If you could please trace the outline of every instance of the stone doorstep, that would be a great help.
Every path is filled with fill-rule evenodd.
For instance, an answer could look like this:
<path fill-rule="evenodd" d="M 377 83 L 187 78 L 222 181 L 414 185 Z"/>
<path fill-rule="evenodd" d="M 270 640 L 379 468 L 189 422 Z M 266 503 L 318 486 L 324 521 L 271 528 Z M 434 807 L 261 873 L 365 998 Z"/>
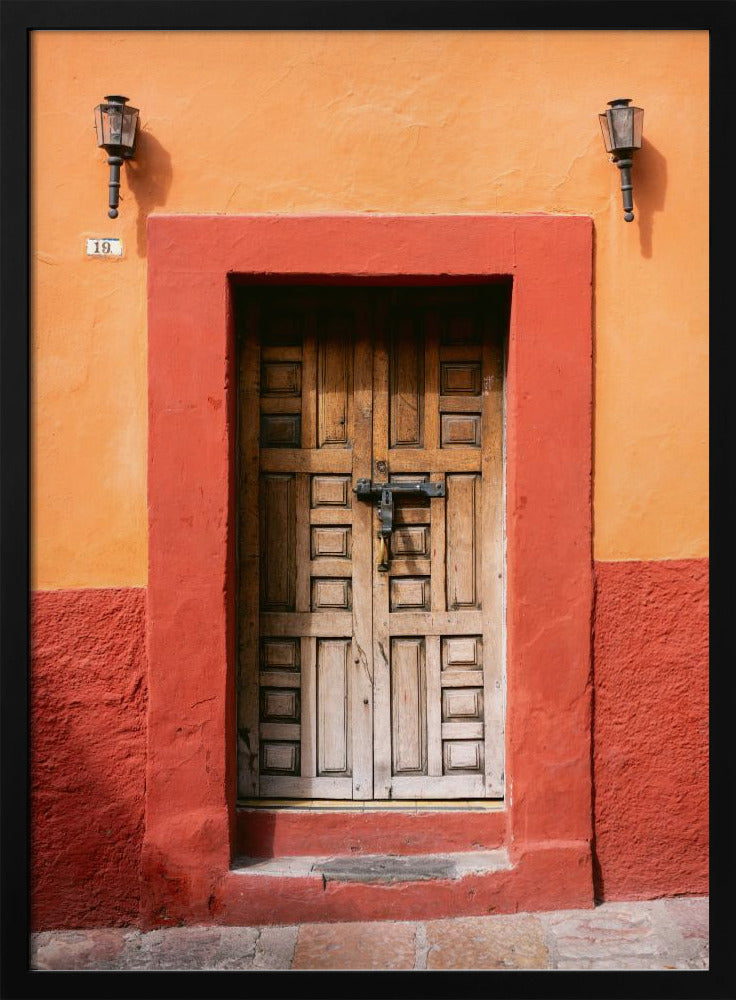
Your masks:
<path fill-rule="evenodd" d="M 299 856 L 270 859 L 235 858 L 231 871 L 236 875 L 302 878 L 341 882 L 374 883 L 407 883 L 432 880 L 455 880 L 471 874 L 485 874 L 510 869 L 511 865 L 505 848 L 489 851 L 431 855 L 373 855 L 322 857 Z"/>

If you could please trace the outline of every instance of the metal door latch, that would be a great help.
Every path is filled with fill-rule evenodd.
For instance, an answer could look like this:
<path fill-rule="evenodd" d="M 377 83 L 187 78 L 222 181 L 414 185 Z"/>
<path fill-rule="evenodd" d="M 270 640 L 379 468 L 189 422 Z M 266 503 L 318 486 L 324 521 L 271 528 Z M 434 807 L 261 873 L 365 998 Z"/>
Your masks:
<path fill-rule="evenodd" d="M 419 497 L 444 497 L 446 493 L 445 483 L 439 482 L 411 481 L 375 483 L 368 479 L 358 479 L 353 492 L 357 495 L 357 499 L 369 502 L 379 501 L 378 517 L 380 525 L 378 535 L 380 542 L 378 571 L 388 572 L 389 564 L 389 540 L 393 530 L 394 494 Z"/>

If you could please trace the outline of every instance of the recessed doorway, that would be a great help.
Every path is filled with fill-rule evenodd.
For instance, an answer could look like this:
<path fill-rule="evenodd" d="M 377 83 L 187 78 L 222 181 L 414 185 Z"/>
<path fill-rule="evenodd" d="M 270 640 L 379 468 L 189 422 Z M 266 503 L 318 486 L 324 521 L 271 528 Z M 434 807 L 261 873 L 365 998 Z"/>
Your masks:
<path fill-rule="evenodd" d="M 504 784 L 504 358 L 510 282 L 443 286 L 242 286 L 236 289 L 238 364 L 237 504 L 238 508 L 238 790 L 240 799 L 359 800 L 502 799 Z"/>

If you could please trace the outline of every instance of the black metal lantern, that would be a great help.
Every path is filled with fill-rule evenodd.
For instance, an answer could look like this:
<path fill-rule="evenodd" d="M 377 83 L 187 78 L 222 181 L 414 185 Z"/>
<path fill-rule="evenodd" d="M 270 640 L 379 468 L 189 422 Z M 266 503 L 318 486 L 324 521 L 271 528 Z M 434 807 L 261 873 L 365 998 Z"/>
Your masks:
<path fill-rule="evenodd" d="M 606 151 L 612 155 L 612 160 L 621 171 L 621 189 L 623 198 L 624 216 L 625 221 L 629 222 L 634 220 L 632 194 L 631 171 L 634 151 L 641 148 L 642 139 L 643 109 L 629 106 L 631 99 L 616 99 L 608 102 L 610 109 L 598 115 Z"/>
<path fill-rule="evenodd" d="M 105 102 L 95 107 L 95 124 L 97 135 L 97 145 L 107 150 L 110 169 L 109 192 L 109 209 L 108 214 L 110 218 L 117 218 L 120 182 L 120 167 L 125 159 L 133 158 L 139 113 L 138 109 L 127 105 L 128 97 L 112 95 L 105 97 Z"/>

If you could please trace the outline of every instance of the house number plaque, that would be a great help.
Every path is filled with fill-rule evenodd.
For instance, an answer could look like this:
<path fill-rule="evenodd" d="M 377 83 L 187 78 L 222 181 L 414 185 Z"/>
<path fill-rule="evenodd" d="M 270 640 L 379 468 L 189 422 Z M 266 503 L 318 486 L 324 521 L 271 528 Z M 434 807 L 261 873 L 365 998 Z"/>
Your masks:
<path fill-rule="evenodd" d="M 86 253 L 88 256 L 101 257 L 121 257 L 123 253 L 122 241 L 117 238 L 86 238 Z"/>

